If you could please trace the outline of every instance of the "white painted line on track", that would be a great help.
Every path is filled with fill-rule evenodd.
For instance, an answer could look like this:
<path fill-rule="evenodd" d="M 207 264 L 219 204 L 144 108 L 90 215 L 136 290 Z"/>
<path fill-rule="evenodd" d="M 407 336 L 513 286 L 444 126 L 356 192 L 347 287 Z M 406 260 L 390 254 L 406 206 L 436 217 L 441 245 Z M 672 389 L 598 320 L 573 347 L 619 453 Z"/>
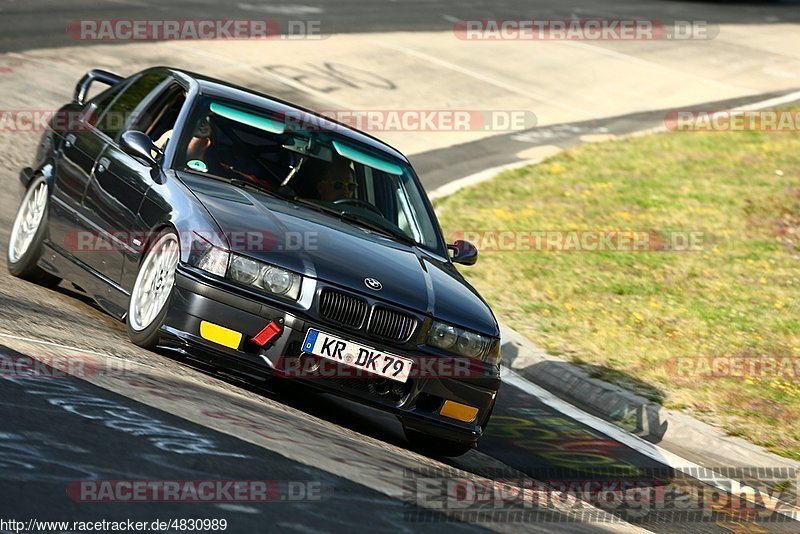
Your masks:
<path fill-rule="evenodd" d="M 490 180 L 502 172 L 540 163 L 555 154 L 551 154 L 546 157 L 519 161 L 488 169 L 447 183 L 428 193 L 429 200 L 433 200 L 454 194 L 465 187 L 472 186 Z M 757 110 L 785 105 L 800 101 L 800 91 L 796 91 L 781 96 L 729 109 L 728 111 L 740 111 Z M 649 134 L 662 133 L 671 131 L 663 124 L 659 126 L 621 135 L 617 138 L 637 137 Z"/>
<path fill-rule="evenodd" d="M 94 351 L 61 344 L 37 339 L 14 335 L 0 332 L 0 338 L 6 338 L 24 342 L 41 344 L 58 348 L 66 349 L 71 351 L 84 353 L 104 357 L 109 357 L 107 354 Z"/>
<path fill-rule="evenodd" d="M 102 352 L 95 351 L 58 343 L 0 332 L 0 339 L 6 338 L 11 340 L 20 341 L 24 343 L 38 344 L 59 349 L 63 349 L 72 353 L 83 354 L 87 354 L 100 357 L 106 360 L 128 363 L 150 370 L 159 370 L 153 365 L 139 361 L 133 361 L 121 356 L 117 356 Z M 35 355 L 27 355 L 37 359 Z"/>
<path fill-rule="evenodd" d="M 503 381 L 535 397 L 545 405 L 572 419 L 604 434 L 614 440 L 676 471 L 714 487 L 727 494 L 747 494 L 749 502 L 758 502 L 748 497 L 755 494 L 754 489 L 726 477 L 685 459 L 622 429 L 611 423 L 584 411 L 563 400 L 541 387 L 527 380 L 514 371 L 502 366 L 501 377 Z M 761 491 L 759 495 L 760 503 L 766 508 L 796 521 L 800 520 L 800 509 L 790 504 L 779 501 Z M 698 476 L 704 473 L 712 473 L 712 477 Z"/>

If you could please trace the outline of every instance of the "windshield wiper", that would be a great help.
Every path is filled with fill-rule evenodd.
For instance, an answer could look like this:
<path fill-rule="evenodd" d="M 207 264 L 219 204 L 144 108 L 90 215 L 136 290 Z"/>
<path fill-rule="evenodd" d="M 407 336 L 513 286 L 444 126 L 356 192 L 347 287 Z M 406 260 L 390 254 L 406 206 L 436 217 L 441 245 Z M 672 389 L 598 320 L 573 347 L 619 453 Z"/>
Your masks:
<path fill-rule="evenodd" d="M 282 196 L 268 187 L 252 182 L 238 178 L 229 178 L 210 173 L 200 173 L 190 170 L 184 172 L 189 172 L 195 175 L 227 183 L 240 188 L 250 188 L 277 198 L 280 198 L 284 200 L 288 200 L 287 198 Z"/>
<path fill-rule="evenodd" d="M 340 219 L 368 229 L 381 234 L 387 237 L 393 238 L 404 243 L 415 246 L 419 244 L 416 240 L 401 232 L 397 231 L 368 219 L 346 211 L 339 210 L 313 202 L 306 200 L 297 198 L 293 200 L 297 203 L 315 210 L 321 212 L 334 216 Z"/>
<path fill-rule="evenodd" d="M 393 238 L 404 243 L 412 245 L 418 245 L 417 241 L 404 233 L 395 230 L 391 228 L 377 223 L 371 220 L 352 213 L 343 211 L 338 213 L 342 219 L 359 224 L 369 229 Z"/>

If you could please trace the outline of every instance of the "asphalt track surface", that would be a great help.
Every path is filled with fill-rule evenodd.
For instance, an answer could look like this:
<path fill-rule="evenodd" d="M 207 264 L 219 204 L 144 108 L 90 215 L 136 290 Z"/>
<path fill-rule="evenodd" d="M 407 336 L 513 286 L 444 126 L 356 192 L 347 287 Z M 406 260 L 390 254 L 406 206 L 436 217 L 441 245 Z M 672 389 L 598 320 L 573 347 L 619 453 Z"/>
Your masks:
<path fill-rule="evenodd" d="M 228 0 L 224 1 L 208 0 L 0 0 L 0 51 L 15 51 L 75 44 L 63 30 L 70 21 L 83 18 L 135 19 L 140 18 L 269 18 L 282 23 L 288 20 L 321 20 L 323 33 L 332 33 L 451 30 L 455 19 L 496 19 L 534 17 L 538 19 L 573 17 L 637 17 L 664 20 L 707 20 L 717 23 L 732 22 L 739 23 L 800 22 L 800 13 L 797 0 L 736 2 L 680 2 L 668 0 L 616 0 L 601 2 L 590 0 L 572 0 L 566 3 L 555 0 L 447 0 L 437 1 L 415 0 L 394 0 L 386 2 L 322 0 L 305 1 L 301 3 Z"/>
<path fill-rule="evenodd" d="M 66 284 L 52 291 L 11 278 L 2 264 L 0 274 L 0 420 L 0 519 L 89 521 L 116 520 L 227 519 L 229 532 L 293 531 L 344 532 L 365 529 L 380 532 L 475 531 L 479 530 L 553 532 L 635 531 L 635 514 L 613 507 L 607 516 L 587 502 L 558 500 L 556 489 L 547 494 L 553 501 L 491 500 L 470 508 L 491 512 L 482 520 L 435 506 L 435 500 L 419 491 L 418 479 L 463 480 L 469 489 L 494 488 L 492 481 L 505 478 L 557 482 L 563 480 L 584 481 L 600 477 L 594 469 L 612 469 L 617 480 L 650 481 L 652 489 L 670 480 L 671 473 L 658 462 L 566 416 L 508 383 L 501 389 L 492 422 L 478 449 L 458 459 L 430 458 L 409 449 L 396 419 L 286 381 L 256 382 L 176 354 L 146 352 L 129 344 L 123 327 Z M 62 31 L 68 21 L 83 17 L 136 18 L 155 9 L 162 18 L 217 17 L 324 18 L 326 32 L 443 30 L 452 27 L 452 18 L 484 18 L 594 16 L 702 17 L 719 21 L 764 23 L 763 3 L 741 3 L 728 12 L 717 4 L 669 2 L 507 2 L 389 2 L 382 4 L 322 1 L 302 5 L 255 2 L 153 2 L 146 0 L 71 1 L 0 0 L 0 51 L 75 45 Z M 276 488 L 272 502 L 140 502 L 124 503 L 90 502 L 75 497 L 76 481 L 136 481 L 268 480 Z M 709 505 L 700 520 L 665 512 L 648 514 L 638 527 L 660 532 L 798 531 L 775 514 L 735 519 Z M 489 141 L 415 156 L 431 188 L 458 177 L 458 167 L 446 172 L 434 164 L 446 155 L 453 161 L 470 154 L 485 168 L 500 162 L 508 140 L 500 136 Z M 593 123 L 555 126 L 524 142 L 569 146 L 585 133 L 626 133 L 658 120 L 663 111 Z M 82 379 L 39 368 L 37 372 L 20 371 L 11 362 L 77 355 L 94 360 L 101 372 Z M 15 182 L 0 189 L 0 247 L 4 249 L 21 190 Z M 769 13 L 787 21 L 800 21 L 796 3 L 771 3 Z M 521 522 L 496 514 L 498 507 L 529 512 Z M 72 331 L 70 346 L 51 345 L 66 331 Z"/>

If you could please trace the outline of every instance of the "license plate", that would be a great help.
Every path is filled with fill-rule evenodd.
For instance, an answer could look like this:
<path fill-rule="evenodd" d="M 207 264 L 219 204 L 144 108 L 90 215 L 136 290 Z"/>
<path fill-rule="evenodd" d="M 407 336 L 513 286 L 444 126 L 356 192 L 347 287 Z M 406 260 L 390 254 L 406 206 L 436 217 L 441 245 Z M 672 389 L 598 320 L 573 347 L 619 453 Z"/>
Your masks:
<path fill-rule="evenodd" d="M 403 383 L 407 382 L 414 361 L 411 359 L 380 351 L 376 349 L 345 340 L 315 329 L 309 329 L 302 346 L 303 352 L 363 370 L 371 374 Z"/>

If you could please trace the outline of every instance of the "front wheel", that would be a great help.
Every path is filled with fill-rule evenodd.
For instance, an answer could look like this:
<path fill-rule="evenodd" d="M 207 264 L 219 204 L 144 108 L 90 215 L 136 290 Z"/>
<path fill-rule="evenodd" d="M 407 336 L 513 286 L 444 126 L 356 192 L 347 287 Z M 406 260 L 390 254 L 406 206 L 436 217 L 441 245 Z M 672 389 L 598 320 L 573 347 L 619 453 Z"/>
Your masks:
<path fill-rule="evenodd" d="M 32 180 L 23 198 L 14 221 L 11 232 L 7 252 L 7 266 L 10 273 L 14 276 L 50 287 L 56 286 L 62 280 L 46 272 L 37 265 L 42 253 L 46 225 L 48 204 L 48 184 L 41 175 Z"/>
<path fill-rule="evenodd" d="M 126 322 L 129 337 L 134 344 L 147 349 L 155 348 L 160 338 L 160 330 L 168 310 L 168 305 L 174 285 L 176 271 L 179 259 L 179 242 L 177 234 L 171 230 L 165 230 L 158 235 L 147 250 L 141 263 L 131 295 Z"/>

